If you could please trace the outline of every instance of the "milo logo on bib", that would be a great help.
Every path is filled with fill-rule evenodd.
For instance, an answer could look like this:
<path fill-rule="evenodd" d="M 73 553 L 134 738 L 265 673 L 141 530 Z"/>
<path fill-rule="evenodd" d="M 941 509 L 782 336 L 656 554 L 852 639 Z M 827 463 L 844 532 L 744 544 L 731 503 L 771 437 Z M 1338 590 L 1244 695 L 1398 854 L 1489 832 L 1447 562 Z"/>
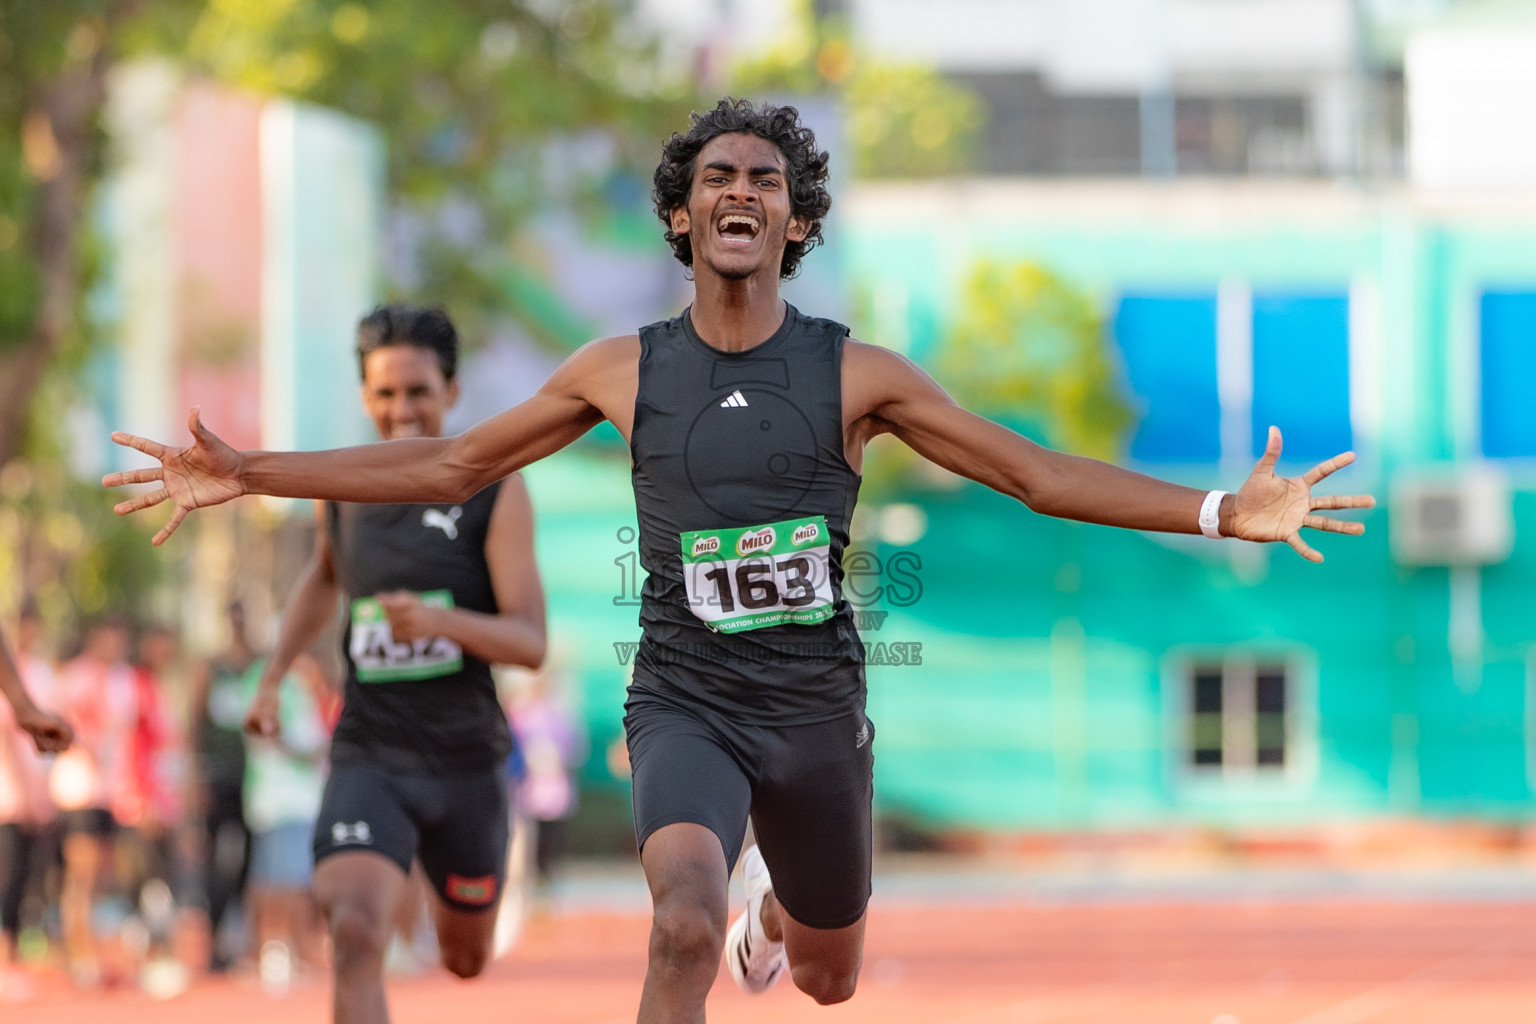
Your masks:
<path fill-rule="evenodd" d="M 824 517 L 817 516 L 765 525 L 689 532 L 680 536 L 684 580 L 690 611 L 716 631 L 731 633 L 782 624 L 816 624 L 833 615 L 833 596 L 830 577 L 830 538 Z"/>
<path fill-rule="evenodd" d="M 744 556 L 756 552 L 770 551 L 776 541 L 776 533 L 772 527 L 764 527 L 753 532 L 744 534 L 737 540 L 736 549 L 739 554 Z"/>
<path fill-rule="evenodd" d="M 349 653 L 359 681 L 363 683 L 423 680 L 454 674 L 463 669 L 463 654 L 459 645 L 444 637 L 422 638 L 409 643 L 395 641 L 383 606 L 373 597 L 355 599 L 351 606 L 351 630 Z M 452 593 L 446 589 L 419 593 L 420 600 L 430 607 L 453 608 Z"/>

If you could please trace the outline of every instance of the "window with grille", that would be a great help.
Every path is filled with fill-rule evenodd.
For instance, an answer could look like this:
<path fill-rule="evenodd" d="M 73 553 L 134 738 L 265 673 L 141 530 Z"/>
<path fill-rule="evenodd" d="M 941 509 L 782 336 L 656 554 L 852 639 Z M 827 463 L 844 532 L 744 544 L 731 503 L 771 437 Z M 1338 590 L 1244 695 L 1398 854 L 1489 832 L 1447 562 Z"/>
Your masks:
<path fill-rule="evenodd" d="M 1189 696 L 1186 736 L 1187 764 L 1198 770 L 1220 771 L 1230 769 L 1280 770 L 1292 760 L 1292 731 L 1289 714 L 1293 704 L 1293 671 L 1283 662 L 1230 659 L 1219 662 L 1194 663 L 1188 673 Z"/>

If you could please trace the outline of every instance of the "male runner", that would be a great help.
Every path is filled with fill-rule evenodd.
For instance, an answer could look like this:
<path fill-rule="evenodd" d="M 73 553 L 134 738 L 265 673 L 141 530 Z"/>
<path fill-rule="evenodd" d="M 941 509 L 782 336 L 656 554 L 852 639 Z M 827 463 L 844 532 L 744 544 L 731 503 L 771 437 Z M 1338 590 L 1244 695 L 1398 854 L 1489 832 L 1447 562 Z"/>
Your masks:
<path fill-rule="evenodd" d="M 1370 497 L 1313 497 L 1310 487 L 1354 458 L 1343 454 L 1292 480 L 1273 474 L 1281 441 L 1272 429 L 1265 455 L 1237 495 L 1207 494 L 1093 460 L 1051 451 L 959 407 L 919 368 L 895 352 L 850 340 L 843 326 L 805 316 L 779 299 L 779 284 L 817 241 L 829 204 L 825 158 L 793 109 L 726 99 L 667 142 L 655 178 L 657 207 L 676 257 L 692 270 L 696 300 L 679 318 L 593 343 L 573 354 L 531 399 L 455 437 L 318 453 L 236 453 L 190 416 L 193 446 L 178 449 L 121 433 L 113 438 L 159 459 L 161 466 L 107 476 L 106 485 L 157 482 L 160 488 L 117 505 L 123 515 L 170 499 L 175 508 L 155 542 L 166 539 L 191 509 L 254 492 L 348 501 L 453 500 L 567 445 L 606 418 L 630 444 L 646 580 L 641 611 L 643 631 L 626 718 L 641 857 L 654 903 L 650 961 L 639 1012 L 641 1024 L 699 1022 L 726 938 L 728 877 L 751 815 L 762 854 L 747 863 L 748 914 L 734 927 L 727 952 L 733 974 L 748 990 L 762 990 L 787 967 L 796 985 L 823 1004 L 850 998 L 858 975 L 869 891 L 872 727 L 864 715 L 863 652 L 839 583 L 865 443 L 888 432 L 939 465 L 1017 498 L 1037 512 L 1127 528 L 1284 541 L 1313 562 L 1323 557 L 1298 536 L 1301 527 L 1356 534 L 1364 528 L 1313 514 L 1316 509 L 1370 507 Z"/>
<path fill-rule="evenodd" d="M 343 651 L 347 668 L 343 709 L 331 743 L 331 768 L 314 828 L 314 891 L 333 940 L 334 1020 L 350 1024 L 388 1020 L 382 969 L 398 905 L 416 857 L 435 890 L 435 921 L 444 967 L 462 978 L 475 977 L 489 960 L 509 838 L 505 766 L 513 741 L 491 677 L 490 663 L 538 666 L 546 648 L 544 597 L 534 557 L 531 505 L 520 477 L 501 475 L 450 501 L 395 505 L 321 504 L 314 553 L 291 596 L 275 651 L 263 667 L 245 727 L 255 734 L 280 739 L 278 687 L 297 656 L 318 640 L 344 593 L 349 617 Z M 457 399 L 458 334 L 442 311 L 390 304 L 363 318 L 357 334 L 363 405 L 382 439 L 441 437 L 443 416 Z"/>

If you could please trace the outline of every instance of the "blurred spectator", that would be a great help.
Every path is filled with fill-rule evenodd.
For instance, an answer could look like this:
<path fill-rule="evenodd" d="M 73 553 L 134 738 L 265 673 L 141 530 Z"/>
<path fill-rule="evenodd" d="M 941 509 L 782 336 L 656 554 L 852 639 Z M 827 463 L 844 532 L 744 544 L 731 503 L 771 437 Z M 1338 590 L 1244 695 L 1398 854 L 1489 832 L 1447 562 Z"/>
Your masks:
<path fill-rule="evenodd" d="M 117 856 L 125 878 L 124 895 L 135 905 L 142 928 L 135 953 L 146 953 L 140 979 L 144 988 L 160 998 L 175 994 L 187 986 L 186 970 L 172 955 L 177 922 L 177 893 L 184 894 L 185 865 L 180 843 L 183 807 L 181 778 L 185 771 L 185 743 L 165 697 L 171 689 L 180 647 L 176 634 L 166 626 L 150 625 L 141 632 L 133 670 L 138 714 L 132 737 L 130 759 L 134 797 L 116 813 L 123 830 Z"/>
<path fill-rule="evenodd" d="M 92 925 L 92 909 L 96 896 L 110 878 L 120 815 L 136 821 L 141 817 L 141 804 L 132 764 L 140 719 L 138 682 L 128 662 L 129 627 L 123 618 L 108 615 L 88 628 L 82 652 L 63 667 L 58 677 L 62 709 L 76 731 L 76 743 L 56 759 L 50 774 L 50 791 L 60 811 L 64 868 L 60 907 L 65 950 L 71 976 L 80 987 L 95 987 L 102 978 L 99 952 Z"/>
<path fill-rule="evenodd" d="M 324 709 L 329 702 L 326 679 L 315 659 L 303 654 L 297 658 L 280 691 L 278 714 L 280 729 L 274 737 L 247 736 L 244 811 L 253 842 L 247 899 L 253 922 L 261 987 L 275 995 L 287 990 L 296 960 L 312 966 L 322 965 L 323 933 L 319 911 L 311 890 L 313 862 L 312 839 L 324 784 L 324 760 L 330 737 Z M 241 706 L 255 698 L 264 660 L 252 663 L 244 676 L 245 696 Z"/>
<path fill-rule="evenodd" d="M 35 742 L 19 729 L 9 700 L 0 702 L 0 1001 L 17 1001 L 29 997 L 33 985 L 20 968 L 24 908 L 29 901 L 37 909 L 29 924 L 37 924 L 41 917 L 43 875 L 53 856 L 56 839 L 53 829 L 56 810 L 48 791 L 48 761 L 37 752 Z M 15 634 L 14 662 L 18 679 L 33 702 L 43 709 L 55 706 L 57 698 L 54 668 L 41 649 L 42 624 L 35 606 L 27 602 L 21 610 Z"/>
<path fill-rule="evenodd" d="M 574 772 L 587 755 L 586 737 L 569 705 L 564 677 L 552 668 L 534 675 L 524 690 L 514 696 L 510 708 L 510 720 L 524 767 L 515 802 L 520 821 L 530 827 L 535 881 L 540 888 L 548 888 L 554 868 L 563 850 L 565 822 L 575 810 L 578 792 Z"/>
<path fill-rule="evenodd" d="M 164 626 L 151 626 L 142 632 L 133 671 L 137 715 L 129 746 L 130 791 L 114 809 L 120 824 L 133 828 L 154 845 L 159 847 L 182 816 L 182 801 L 177 784 L 181 770 L 176 761 L 183 743 L 164 697 L 166 679 L 176 659 L 179 645 L 174 633 Z M 171 880 L 169 865 L 163 865 L 159 876 Z M 154 856 L 169 858 L 169 850 L 159 850 Z"/>
<path fill-rule="evenodd" d="M 228 968 L 231 957 L 220 945 L 221 930 L 228 909 L 245 887 L 252 842 L 244 815 L 243 791 L 246 768 L 246 748 L 242 728 L 246 704 L 243 676 L 257 659 L 248 639 L 244 608 L 238 601 L 227 606 L 228 640 L 223 652 L 194 668 L 190 688 L 191 805 L 202 821 L 202 886 L 206 897 L 211 941 L 210 969 L 218 973 Z"/>

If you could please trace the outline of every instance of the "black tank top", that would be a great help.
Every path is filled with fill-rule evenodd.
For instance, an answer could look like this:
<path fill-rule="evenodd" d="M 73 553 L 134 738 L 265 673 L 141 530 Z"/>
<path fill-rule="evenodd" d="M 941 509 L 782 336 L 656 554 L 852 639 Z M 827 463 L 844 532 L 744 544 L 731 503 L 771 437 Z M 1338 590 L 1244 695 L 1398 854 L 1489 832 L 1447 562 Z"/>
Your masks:
<path fill-rule="evenodd" d="M 410 590 L 429 601 L 490 614 L 499 611 L 483 551 L 490 518 L 501 485 L 497 482 L 458 506 L 413 504 L 393 505 L 328 503 L 326 511 L 337 581 L 346 596 L 348 622 L 342 644 L 347 667 L 343 710 L 333 737 L 331 757 L 334 763 L 363 763 L 404 774 L 449 774 L 480 771 L 499 765 L 513 749 L 508 724 L 497 698 L 489 664 L 442 638 L 395 645 L 373 596 L 383 591 Z"/>
<path fill-rule="evenodd" d="M 763 724 L 807 723 L 829 719 L 864 707 L 863 649 L 841 589 L 841 560 L 860 480 L 844 457 L 840 362 L 848 328 L 831 321 L 806 317 L 789 305 L 782 325 L 770 339 L 744 353 L 723 352 L 706 344 L 694 331 L 689 314 L 641 329 L 638 388 L 631 442 L 642 563 L 648 574 L 642 590 L 640 647 L 636 655 L 633 689 L 680 694 L 744 722 Z"/>

